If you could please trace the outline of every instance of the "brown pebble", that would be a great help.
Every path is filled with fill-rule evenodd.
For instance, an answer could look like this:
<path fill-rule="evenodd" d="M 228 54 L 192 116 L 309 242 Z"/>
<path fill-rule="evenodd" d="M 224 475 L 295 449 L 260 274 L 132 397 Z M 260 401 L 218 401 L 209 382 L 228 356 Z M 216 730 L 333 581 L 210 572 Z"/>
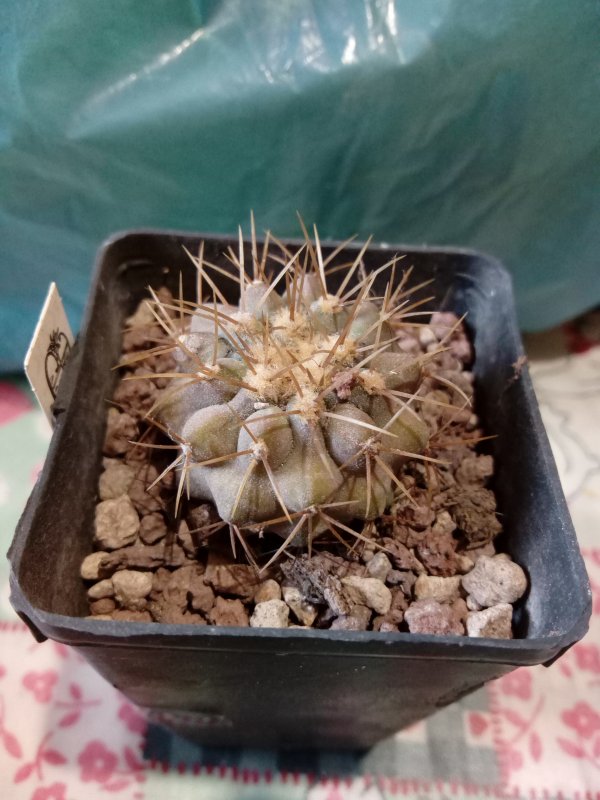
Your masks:
<path fill-rule="evenodd" d="M 103 454 L 110 456 L 124 455 L 130 447 L 129 442 L 136 439 L 138 434 L 138 426 L 135 420 L 129 414 L 120 412 L 112 406 L 107 413 L 107 428 L 105 440 L 103 447 Z"/>
<path fill-rule="evenodd" d="M 152 356 L 145 360 L 145 365 L 148 371 L 155 373 L 164 373 L 173 372 L 176 367 L 176 363 L 172 353 L 165 353 Z M 169 385 L 170 379 L 162 376 L 153 376 L 151 380 L 158 389 L 162 389 Z"/>
<path fill-rule="evenodd" d="M 190 563 L 184 550 L 178 543 L 166 541 L 164 542 L 154 546 L 157 547 L 163 547 L 163 553 L 166 566 L 177 567 L 183 566 Z M 196 566 L 203 566 L 199 564 Z"/>
<path fill-rule="evenodd" d="M 282 595 L 281 588 L 278 582 L 272 579 L 268 579 L 259 585 L 254 596 L 254 601 L 256 604 L 270 600 L 280 600 Z"/>
<path fill-rule="evenodd" d="M 501 532 L 502 527 L 496 516 L 496 501 L 492 491 L 482 487 L 477 487 L 468 492 L 461 493 L 460 500 L 451 508 L 451 513 L 459 528 L 468 540 L 468 549 L 478 548 L 494 539 Z"/>
<path fill-rule="evenodd" d="M 130 443 L 128 448 L 124 456 L 124 462 L 133 468 L 137 471 L 141 466 L 148 463 L 149 457 L 147 449 Z"/>
<path fill-rule="evenodd" d="M 157 394 L 157 389 L 151 380 L 143 378 L 138 374 L 134 379 L 128 380 L 122 379 L 116 388 L 112 399 L 122 408 L 134 418 L 140 419 L 145 416 L 155 403 Z M 141 374 L 147 374 L 147 366 L 141 370 Z"/>
<path fill-rule="evenodd" d="M 159 567 L 152 575 L 152 590 L 150 596 L 152 600 L 158 600 L 171 576 L 171 571 L 163 567 Z"/>
<path fill-rule="evenodd" d="M 338 617 L 331 623 L 331 630 L 348 630 L 363 631 L 368 629 L 372 614 L 371 610 L 365 606 L 361 605 L 354 605 L 350 614 Z"/>
<path fill-rule="evenodd" d="M 167 526 L 162 514 L 158 512 L 153 512 L 142 517 L 140 525 L 139 535 L 142 542 L 148 545 L 154 544 L 164 538 L 167 532 Z"/>
<path fill-rule="evenodd" d="M 389 611 L 384 615 L 376 616 L 373 621 L 373 630 L 380 630 L 383 624 L 389 625 L 393 628 L 397 630 L 404 618 L 404 613 L 408 606 L 408 602 L 401 587 L 395 587 L 392 591 L 392 602 Z"/>
<path fill-rule="evenodd" d="M 169 543 L 164 540 L 154 545 L 146 545 L 140 542 L 125 548 L 121 548 L 105 555 L 100 564 L 100 573 L 102 577 L 110 576 L 116 571 L 120 569 L 132 568 L 144 570 L 153 570 L 161 566 L 179 567 L 189 563 L 182 548 L 175 543 Z"/>
<path fill-rule="evenodd" d="M 208 564 L 204 576 L 205 582 L 211 585 L 215 592 L 242 597 L 246 600 L 251 600 L 254 596 L 260 582 L 255 570 L 251 565 L 235 564 L 226 564 L 218 565 Z"/>
<path fill-rule="evenodd" d="M 152 622 L 152 615 L 147 611 L 140 611 L 124 609 L 117 609 L 111 613 L 112 619 L 133 622 Z"/>
<path fill-rule="evenodd" d="M 186 515 L 186 521 L 190 531 L 199 531 L 219 520 L 213 505 L 207 503 L 203 503 L 197 506 L 189 508 Z"/>
<path fill-rule="evenodd" d="M 114 460 L 103 472 L 100 477 L 98 486 L 100 500 L 114 499 L 122 495 L 127 493 L 135 474 L 133 468 L 120 461 Z"/>
<path fill-rule="evenodd" d="M 456 530 L 456 524 L 449 513 L 445 509 L 437 514 L 435 521 L 432 527 L 433 532 L 436 534 L 446 535 L 451 534 Z"/>
<path fill-rule="evenodd" d="M 425 533 L 423 541 L 416 548 L 418 556 L 431 576 L 450 577 L 457 573 L 459 564 L 456 553 L 456 541 L 451 534 L 435 532 L 431 529 Z"/>
<path fill-rule="evenodd" d="M 434 311 L 430 319 L 429 326 L 439 341 L 452 331 L 453 327 L 458 324 L 459 317 L 452 312 L 440 311 Z"/>
<path fill-rule="evenodd" d="M 92 600 L 89 604 L 90 611 L 93 615 L 100 614 L 110 614 L 116 609 L 116 602 L 110 597 L 106 597 L 95 600 Z"/>
<path fill-rule="evenodd" d="M 384 538 L 383 543 L 386 549 L 388 557 L 390 558 L 395 568 L 400 570 L 413 571 L 418 573 L 423 572 L 423 566 L 405 545 L 395 539 L 389 538 Z"/>
<path fill-rule="evenodd" d="M 490 455 L 473 455 L 472 457 L 464 459 L 459 465 L 455 474 L 458 482 L 462 484 L 478 484 L 483 485 L 493 473 L 494 469 L 493 457 Z"/>
<path fill-rule="evenodd" d="M 112 500 L 104 500 L 97 504 L 95 511 L 95 520 L 94 537 L 97 544 L 104 550 L 115 550 L 133 543 L 136 539 L 140 524 L 138 515 L 127 494 Z"/>
<path fill-rule="evenodd" d="M 182 611 L 187 610 L 188 600 L 188 594 L 190 579 L 190 574 L 188 569 L 184 567 L 173 571 L 163 588 L 161 602 L 165 606 Z"/>
<path fill-rule="evenodd" d="M 411 633 L 446 635 L 464 635 L 464 626 L 456 617 L 451 606 L 429 599 L 414 601 L 405 612 L 404 617 Z"/>
<path fill-rule="evenodd" d="M 457 598 L 452 604 L 453 613 L 457 619 L 464 623 L 466 620 L 470 609 L 469 609 L 466 601 L 462 598 Z"/>
<path fill-rule="evenodd" d="M 406 597 L 411 597 L 413 592 L 413 587 L 418 577 L 413 572 L 397 570 L 391 570 L 388 574 L 386 583 L 391 586 L 396 586 L 400 588 Z"/>
<path fill-rule="evenodd" d="M 130 330 L 125 331 L 122 342 L 122 351 L 126 354 L 137 351 L 147 349 L 153 346 L 153 340 L 159 339 L 165 335 L 162 329 L 157 323 L 152 325 L 147 325 L 137 326 Z"/>
<path fill-rule="evenodd" d="M 173 306 L 174 297 L 172 292 L 165 286 L 163 285 L 156 291 L 156 295 L 159 301 L 165 306 Z M 164 310 L 167 315 L 173 318 L 177 315 L 178 311 L 172 308 L 166 308 Z"/>
<path fill-rule="evenodd" d="M 214 605 L 208 614 L 208 621 L 213 625 L 247 627 L 249 623 L 248 613 L 239 599 L 226 599 L 222 597 L 217 597 Z"/>
<path fill-rule="evenodd" d="M 189 529 L 187 522 L 185 520 L 181 520 L 177 530 L 177 541 L 187 555 L 193 558 L 196 554 L 197 548 Z"/>
<path fill-rule="evenodd" d="M 363 631 L 367 629 L 359 619 L 350 615 L 336 617 L 330 626 L 330 630 Z"/>
<path fill-rule="evenodd" d="M 407 505 L 397 514 L 402 517 L 402 522 L 409 527 L 417 531 L 422 531 L 428 528 L 435 520 L 435 512 L 430 505 L 423 505 L 414 507 L 411 505 Z"/>
<path fill-rule="evenodd" d="M 455 339 L 450 342 L 450 351 L 462 364 L 467 365 L 471 363 L 473 359 L 473 349 L 471 343 L 466 336 L 462 336 Z"/>
<path fill-rule="evenodd" d="M 203 576 L 204 568 L 197 568 L 191 577 L 189 590 L 190 596 L 190 605 L 195 610 L 207 614 L 213 606 L 215 602 L 215 594 L 211 587 L 204 582 Z"/>
<path fill-rule="evenodd" d="M 159 602 L 152 602 L 149 607 L 154 620 L 159 623 L 168 624 L 206 625 L 204 618 L 199 614 L 177 608 L 173 606 L 163 604 Z"/>
<path fill-rule="evenodd" d="M 146 514 L 162 510 L 163 504 L 161 498 L 161 483 L 149 488 L 159 475 L 157 468 L 150 464 L 143 464 L 138 470 L 130 486 L 128 493 L 131 500 L 137 511 L 141 514 Z"/>
<path fill-rule="evenodd" d="M 183 610 L 187 608 L 192 589 L 192 584 L 196 581 L 202 581 L 202 568 L 194 564 L 181 567 L 172 572 L 163 589 L 163 602 L 169 605 Z"/>
<path fill-rule="evenodd" d="M 395 632 L 399 632 L 399 627 L 388 621 L 383 620 L 381 624 L 379 629 L 381 633 Z"/>

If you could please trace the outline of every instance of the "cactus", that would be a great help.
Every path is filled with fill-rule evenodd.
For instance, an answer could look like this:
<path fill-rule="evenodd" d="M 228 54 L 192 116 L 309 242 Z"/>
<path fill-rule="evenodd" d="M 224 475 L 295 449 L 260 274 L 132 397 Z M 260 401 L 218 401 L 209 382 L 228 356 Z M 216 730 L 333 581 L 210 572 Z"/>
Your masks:
<path fill-rule="evenodd" d="M 190 255 L 198 270 L 199 297 L 196 304 L 179 300 L 187 321 L 178 327 L 156 296 L 152 311 L 174 340 L 176 367 L 154 410 L 154 417 L 180 449 L 173 465 L 180 473 L 178 501 L 185 487 L 190 497 L 214 502 L 220 518 L 236 529 L 271 530 L 286 538 L 282 548 L 295 539 L 310 542 L 322 532 L 361 534 L 349 526 L 354 520 L 371 521 L 388 509 L 398 493 L 407 491 L 397 477 L 399 465 L 426 450 L 430 432 L 415 400 L 422 380 L 424 358 L 403 353 L 399 348 L 397 330 L 407 312 L 416 307 L 407 288 L 408 272 L 395 282 L 397 257 L 367 276 L 361 264 L 368 242 L 343 273 L 329 266 L 337 252 L 324 261 L 316 229 L 313 242 L 305 233 L 306 243 L 294 253 L 280 244 L 282 256 L 273 275 L 268 275 L 268 237 L 260 259 L 254 233 L 252 239 L 252 277 L 246 274 L 241 233 L 239 255 L 229 251 L 239 289 L 239 305 L 229 305 L 210 275 L 224 270 Z M 384 297 L 373 297 L 376 278 L 389 272 Z M 213 292 L 211 301 L 202 298 L 205 286 Z M 328 280 L 338 288 L 329 291 Z"/>

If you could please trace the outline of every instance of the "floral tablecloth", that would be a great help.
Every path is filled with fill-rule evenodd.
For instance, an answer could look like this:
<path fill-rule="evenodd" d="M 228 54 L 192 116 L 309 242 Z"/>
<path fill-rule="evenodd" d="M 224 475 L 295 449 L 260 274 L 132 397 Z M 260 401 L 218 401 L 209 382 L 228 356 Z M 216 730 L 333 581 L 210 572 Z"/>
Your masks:
<path fill-rule="evenodd" d="M 600 796 L 600 317 L 594 313 L 575 323 L 528 341 L 531 370 L 595 594 L 594 612 L 588 636 L 551 667 L 523 668 L 385 741 L 366 754 L 341 753 L 291 754 L 250 750 L 233 751 L 196 747 L 154 726 L 68 647 L 50 642 L 37 645 L 9 607 L 7 562 L 0 562 L 0 797 L 7 800 L 90 800 L 111 797 L 121 800 L 186 800 L 190 798 L 305 798 L 309 800 L 373 800 L 403 795 L 417 798 L 479 796 L 592 800 Z M 36 410 L 22 380 L 0 381 L 0 549 L 6 551 L 20 512 L 44 457 L 50 433 L 41 413 Z"/>

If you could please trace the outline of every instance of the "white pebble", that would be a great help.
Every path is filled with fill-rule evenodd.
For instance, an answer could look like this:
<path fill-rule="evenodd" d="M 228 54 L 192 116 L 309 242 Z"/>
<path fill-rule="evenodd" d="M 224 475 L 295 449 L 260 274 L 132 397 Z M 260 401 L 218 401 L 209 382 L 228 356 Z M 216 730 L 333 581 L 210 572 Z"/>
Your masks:
<path fill-rule="evenodd" d="M 114 588 L 112 579 L 108 578 L 100 581 L 91 586 L 87 593 L 88 598 L 91 600 L 95 600 L 107 598 L 114 596 Z"/>
<path fill-rule="evenodd" d="M 367 576 L 378 579 L 385 582 L 388 575 L 392 568 L 392 565 L 390 560 L 386 554 L 380 551 L 375 554 L 369 561 L 366 568 Z"/>
<path fill-rule="evenodd" d="M 153 583 L 151 574 L 145 572 L 134 570 L 123 570 L 115 573 L 112 578 L 115 594 L 115 598 L 122 607 L 131 610 L 142 610 L 146 605 L 146 598 L 151 592 Z"/>
<path fill-rule="evenodd" d="M 98 580 L 100 576 L 99 571 L 100 564 L 104 557 L 108 555 L 105 551 L 98 551 L 90 554 L 84 558 L 80 568 L 80 575 L 85 580 Z"/>
<path fill-rule="evenodd" d="M 457 566 L 458 570 L 461 574 L 465 574 L 469 572 L 473 569 L 475 563 L 472 559 L 465 555 L 459 554 L 457 557 Z"/>
<path fill-rule="evenodd" d="M 470 594 L 466 599 L 466 605 L 470 611 L 481 611 L 482 607 Z"/>
<path fill-rule="evenodd" d="M 477 561 L 473 569 L 462 578 L 462 584 L 466 592 L 472 596 L 475 601 L 485 608 L 505 603 L 514 603 L 523 595 L 527 588 L 527 578 L 522 568 L 511 560 L 509 556 L 504 554 L 495 557 L 481 556 Z"/>
<path fill-rule="evenodd" d="M 305 599 L 297 587 L 289 585 L 283 585 L 282 588 L 283 599 L 289 607 L 298 621 L 309 628 L 316 618 L 318 611 L 314 605 Z"/>
<path fill-rule="evenodd" d="M 449 534 L 453 533 L 457 526 L 447 510 L 443 510 L 437 514 L 433 527 L 434 533 Z"/>
<path fill-rule="evenodd" d="M 350 576 L 342 579 L 342 583 L 347 591 L 347 593 L 355 603 L 367 606 L 379 614 L 385 614 L 389 611 L 392 601 L 392 596 L 391 592 L 380 579 L 355 576 Z"/>
<path fill-rule="evenodd" d="M 371 544 L 367 544 L 364 549 L 361 557 L 363 562 L 366 564 L 375 557 L 375 549 Z"/>
<path fill-rule="evenodd" d="M 508 639 L 512 638 L 512 614 L 513 610 L 511 605 L 507 603 L 502 603 L 480 611 L 472 612 L 468 614 L 466 623 L 468 636 L 479 638 L 480 637 L 499 639 Z"/>
<path fill-rule="evenodd" d="M 289 608 L 287 604 L 280 600 L 270 600 L 257 604 L 250 619 L 250 626 L 258 628 L 288 628 Z"/>
<path fill-rule="evenodd" d="M 432 599 L 442 603 L 451 601 L 459 597 L 461 578 L 460 576 L 444 577 L 421 575 L 417 579 L 414 588 L 415 597 L 417 600 L 426 599 Z"/>
<path fill-rule="evenodd" d="M 437 344 L 438 340 L 431 328 L 427 327 L 423 327 L 419 330 L 418 337 L 419 341 L 422 346 L 425 347 L 432 344 Z"/>

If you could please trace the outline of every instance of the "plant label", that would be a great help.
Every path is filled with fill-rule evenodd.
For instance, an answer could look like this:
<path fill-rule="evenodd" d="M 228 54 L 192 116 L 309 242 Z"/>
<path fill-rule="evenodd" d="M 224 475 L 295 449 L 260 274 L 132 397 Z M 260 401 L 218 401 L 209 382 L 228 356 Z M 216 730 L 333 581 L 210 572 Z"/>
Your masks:
<path fill-rule="evenodd" d="M 56 284 L 52 282 L 50 286 L 25 359 L 24 368 L 27 378 L 39 404 L 51 424 L 54 425 L 53 405 L 64 367 L 68 359 L 74 340 Z"/>

